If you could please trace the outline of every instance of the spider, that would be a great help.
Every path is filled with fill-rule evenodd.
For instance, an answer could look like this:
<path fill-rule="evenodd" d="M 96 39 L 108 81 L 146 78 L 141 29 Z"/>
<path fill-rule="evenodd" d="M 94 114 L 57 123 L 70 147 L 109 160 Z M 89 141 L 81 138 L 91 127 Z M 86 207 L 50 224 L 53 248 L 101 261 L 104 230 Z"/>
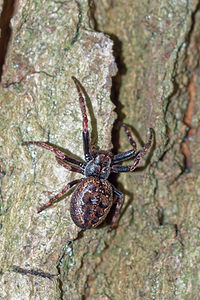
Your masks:
<path fill-rule="evenodd" d="M 124 129 L 132 148 L 131 150 L 121 153 L 115 155 L 108 151 L 98 151 L 93 147 L 90 146 L 90 140 L 88 128 L 88 121 L 85 102 L 81 90 L 81 86 L 76 78 L 72 77 L 78 93 L 80 106 L 82 115 L 82 128 L 85 162 L 82 162 L 67 155 L 57 147 L 46 142 L 34 141 L 26 141 L 21 145 L 36 145 L 46 149 L 54 153 L 57 162 L 66 169 L 73 172 L 81 173 L 85 177 L 73 181 L 67 184 L 60 193 L 49 199 L 49 201 L 38 209 L 38 213 L 50 207 L 57 202 L 59 198 L 75 185 L 78 184 L 71 197 L 70 210 L 72 219 L 77 226 L 83 229 L 95 228 L 102 223 L 108 214 L 114 203 L 115 205 L 115 210 L 112 217 L 110 229 L 116 228 L 118 224 L 121 209 L 123 202 L 123 194 L 114 187 L 108 180 L 110 173 L 133 172 L 145 154 L 151 146 L 153 138 L 153 129 L 151 128 L 148 142 L 143 147 L 140 151 L 137 152 L 136 144 L 127 125 L 122 123 L 120 124 Z M 131 158 L 134 158 L 132 165 L 128 166 L 123 166 L 118 163 Z"/>

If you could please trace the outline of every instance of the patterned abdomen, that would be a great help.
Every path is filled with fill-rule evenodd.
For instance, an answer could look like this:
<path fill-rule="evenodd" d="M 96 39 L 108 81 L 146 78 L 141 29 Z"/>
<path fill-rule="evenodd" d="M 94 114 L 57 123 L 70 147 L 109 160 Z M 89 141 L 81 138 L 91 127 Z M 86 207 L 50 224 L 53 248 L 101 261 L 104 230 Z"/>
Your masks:
<path fill-rule="evenodd" d="M 113 203 L 113 189 L 110 183 L 106 180 L 100 179 L 96 177 L 90 177 L 85 179 L 78 185 L 73 194 L 71 200 L 71 205 L 70 210 L 71 216 L 75 224 L 80 227 L 86 229 L 97 227 L 106 217 Z"/>

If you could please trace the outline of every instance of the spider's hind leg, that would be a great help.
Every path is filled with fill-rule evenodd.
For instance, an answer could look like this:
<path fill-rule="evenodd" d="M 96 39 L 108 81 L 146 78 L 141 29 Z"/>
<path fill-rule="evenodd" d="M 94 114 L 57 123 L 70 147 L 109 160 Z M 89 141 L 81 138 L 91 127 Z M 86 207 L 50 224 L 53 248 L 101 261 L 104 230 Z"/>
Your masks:
<path fill-rule="evenodd" d="M 123 193 L 122 193 L 115 188 L 113 186 L 113 192 L 116 197 L 116 200 L 114 201 L 114 205 L 116 205 L 114 213 L 112 217 L 111 225 L 110 226 L 109 231 L 113 230 L 113 229 L 117 228 L 119 219 L 120 217 L 120 211 L 123 204 L 124 198 Z"/>
<path fill-rule="evenodd" d="M 38 212 L 39 213 L 44 210 L 50 207 L 55 203 L 56 203 L 58 199 L 62 197 L 62 195 L 63 195 L 72 187 L 76 184 L 78 184 L 83 180 L 81 179 L 77 179 L 79 180 L 75 180 L 67 184 L 62 191 L 53 197 L 51 198 L 50 199 L 47 203 L 42 206 L 37 210 Z"/>

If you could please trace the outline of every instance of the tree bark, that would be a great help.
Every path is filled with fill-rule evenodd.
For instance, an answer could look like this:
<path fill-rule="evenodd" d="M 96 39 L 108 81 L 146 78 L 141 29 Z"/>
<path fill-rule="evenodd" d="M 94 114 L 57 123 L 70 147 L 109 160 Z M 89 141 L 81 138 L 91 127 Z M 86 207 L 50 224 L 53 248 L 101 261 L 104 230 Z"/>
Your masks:
<path fill-rule="evenodd" d="M 50 1 L 37 2 L 18 0 L 11 23 L 12 32 L 3 72 L 1 87 L 0 157 L 1 185 L 1 233 L 0 238 L 1 284 L 0 299 L 192 299 L 199 299 L 199 237 L 200 131 L 199 96 L 200 92 L 199 53 L 200 1 L 114 1 L 110 0 L 90 1 L 85 0 L 56 2 Z M 70 76 L 78 78 L 85 90 L 92 145 L 96 144 L 102 149 L 109 150 L 114 145 L 114 153 L 131 149 L 127 138 L 117 125 L 111 133 L 115 118 L 131 125 L 139 150 L 147 139 L 148 128 L 153 126 L 155 133 L 154 145 L 144 161 L 134 173 L 122 174 L 112 181 L 125 196 L 119 226 L 116 231 L 108 232 L 107 226 L 83 232 L 73 224 L 69 213 L 70 193 L 52 208 L 37 215 L 37 208 L 47 201 L 49 192 L 58 193 L 68 182 L 81 177 L 57 165 L 53 154 L 33 146 L 23 147 L 21 142 L 31 140 L 48 141 L 65 149 L 73 157 L 83 158 L 81 116 L 76 90 Z M 114 77 L 111 92 L 111 77 L 116 74 L 115 56 L 119 73 Z M 114 42 L 114 57 L 111 51 Z M 117 117 L 114 111 L 116 105 Z"/>

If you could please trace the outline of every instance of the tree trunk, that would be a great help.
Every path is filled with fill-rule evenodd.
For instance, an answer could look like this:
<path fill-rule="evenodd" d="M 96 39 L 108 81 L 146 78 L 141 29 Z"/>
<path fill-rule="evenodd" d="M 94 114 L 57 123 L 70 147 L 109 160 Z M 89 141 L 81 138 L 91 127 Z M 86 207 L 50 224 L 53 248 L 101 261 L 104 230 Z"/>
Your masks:
<path fill-rule="evenodd" d="M 90 1 L 32 1 L 18 0 L 11 23 L 12 32 L 3 70 L 1 87 L 0 158 L 1 224 L 0 249 L 1 271 L 0 299 L 190 299 L 199 299 L 199 254 L 200 244 L 199 233 L 200 137 L 199 126 L 200 122 L 199 101 L 200 88 L 199 57 L 200 4 L 198 0 L 189 1 L 114 1 L 110 0 Z M 114 145 L 114 152 L 122 152 L 132 148 L 117 122 L 110 138 L 115 119 L 130 124 L 139 150 L 148 138 L 148 128 L 153 126 L 155 133 L 154 143 L 149 153 L 135 172 L 122 174 L 116 178 L 111 178 L 112 183 L 126 195 L 118 229 L 109 233 L 106 224 L 97 229 L 82 231 L 71 220 L 69 209 L 71 193 L 53 207 L 37 215 L 37 208 L 48 201 L 49 193 L 57 194 L 68 182 L 81 177 L 77 174 L 71 173 L 57 164 L 53 153 L 34 146 L 21 146 L 23 141 L 47 141 L 64 149 L 75 158 L 83 158 L 82 131 L 82 121 L 77 92 L 72 80 L 73 75 L 79 80 L 85 91 L 92 144 L 98 145 L 100 149 L 109 150 Z M 113 83 L 111 92 L 111 79 L 113 75 Z M 114 111 L 116 105 L 117 116 Z"/>

